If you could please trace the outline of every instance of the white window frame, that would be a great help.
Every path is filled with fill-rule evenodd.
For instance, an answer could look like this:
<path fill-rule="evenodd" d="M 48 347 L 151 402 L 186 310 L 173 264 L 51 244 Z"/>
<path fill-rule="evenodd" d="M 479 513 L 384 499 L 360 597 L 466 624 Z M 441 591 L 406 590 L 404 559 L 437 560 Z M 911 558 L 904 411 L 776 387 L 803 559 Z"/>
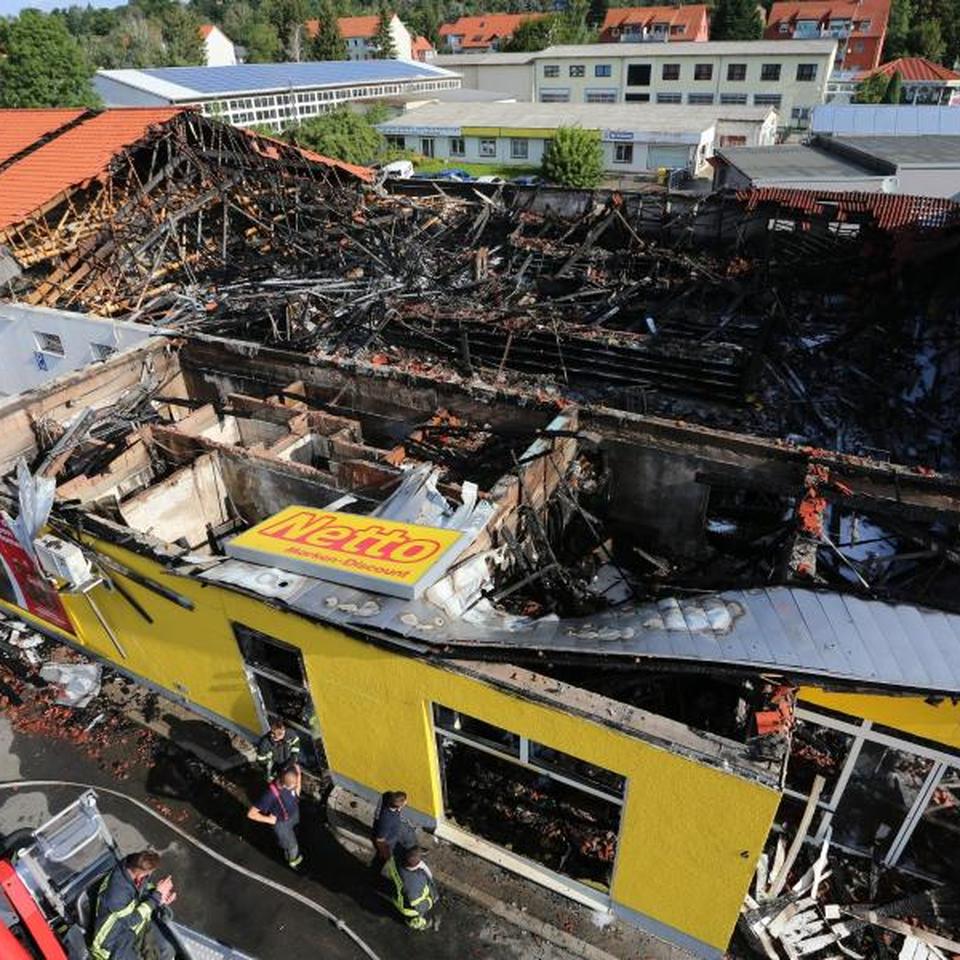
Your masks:
<path fill-rule="evenodd" d="M 510 138 L 510 160 L 529 160 L 529 138 Z M 522 146 L 522 152 L 517 152 L 520 151 Z"/>
<path fill-rule="evenodd" d="M 634 143 L 614 143 L 614 151 L 613 162 L 619 164 L 633 164 L 634 160 Z M 625 153 L 629 151 L 629 158 L 621 157 L 621 152 Z"/>
<path fill-rule="evenodd" d="M 466 157 L 466 142 L 464 137 L 460 136 L 461 137 L 449 137 L 449 155 L 452 157 Z M 454 146 L 456 145 L 460 148 L 458 149 Z"/>
<path fill-rule="evenodd" d="M 495 159 L 498 154 L 496 138 L 481 138 L 478 143 L 478 155 L 483 158 Z M 489 147 L 485 148 L 485 145 L 492 145 L 492 148 Z"/>

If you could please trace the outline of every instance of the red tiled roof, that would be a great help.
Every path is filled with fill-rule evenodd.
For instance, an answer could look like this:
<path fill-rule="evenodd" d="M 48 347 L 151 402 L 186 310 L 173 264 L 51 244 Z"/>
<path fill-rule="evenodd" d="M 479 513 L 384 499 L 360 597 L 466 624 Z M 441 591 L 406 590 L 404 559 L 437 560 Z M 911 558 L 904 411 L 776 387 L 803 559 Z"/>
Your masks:
<path fill-rule="evenodd" d="M 861 221 L 865 215 L 871 215 L 878 229 L 891 231 L 911 227 L 927 229 L 960 223 L 960 204 L 945 198 L 859 192 L 830 192 L 768 187 L 738 191 L 737 198 L 744 202 L 748 211 L 754 210 L 763 203 L 771 203 L 808 214 L 822 215 L 826 204 L 836 208 L 830 214 L 838 221 Z"/>
<path fill-rule="evenodd" d="M 874 71 L 865 71 L 860 76 L 866 76 L 872 73 L 881 73 L 889 77 L 898 71 L 904 81 L 919 82 L 960 81 L 960 74 L 941 65 L 921 57 L 904 57 L 883 64 Z"/>
<path fill-rule="evenodd" d="M 0 111 L 0 164 L 28 147 L 37 140 L 51 133 L 82 116 L 86 110 L 81 109 L 27 109 Z M 15 114 L 15 122 L 4 122 L 4 118 L 12 121 Z"/>
<path fill-rule="evenodd" d="M 295 151 L 308 160 L 345 171 L 366 182 L 373 181 L 373 172 L 370 168 L 351 164 L 322 155 L 301 146 L 289 144 L 276 138 L 242 127 L 242 132 L 253 138 L 255 148 L 260 155 L 275 159 L 279 159 L 283 151 Z"/>
<path fill-rule="evenodd" d="M 412 53 L 432 51 L 434 49 L 431 43 L 426 37 L 417 34 L 412 41 Z"/>
<path fill-rule="evenodd" d="M 815 20 L 824 24 L 830 20 L 847 19 L 859 22 L 870 21 L 870 27 L 864 31 L 856 31 L 854 35 L 862 37 L 875 36 L 882 36 L 886 29 L 891 4 L 891 0 L 779 0 L 774 2 L 767 18 L 767 36 L 775 36 L 778 32 L 780 22 L 786 22 L 793 25 L 799 20 Z"/>
<path fill-rule="evenodd" d="M 684 28 L 679 37 L 696 33 L 707 16 L 707 8 L 705 4 L 691 4 L 682 6 L 656 6 L 632 8 L 613 8 L 608 10 L 601 30 L 605 31 L 627 25 L 635 25 L 651 27 L 655 23 L 667 23 L 672 27 L 676 26 Z"/>
<path fill-rule="evenodd" d="M 371 39 L 376 35 L 380 24 L 380 17 L 376 15 L 364 16 L 342 17 L 338 18 L 338 24 L 341 34 L 344 38 L 359 37 Z"/>
<path fill-rule="evenodd" d="M 0 227 L 17 222 L 59 195 L 68 188 L 103 174 L 116 152 L 144 138 L 150 128 L 167 121 L 181 112 L 183 108 L 121 108 L 96 114 L 35 150 L 0 173 Z M 20 110 L 0 110 L 0 129 L 20 123 Z"/>
<path fill-rule="evenodd" d="M 204 24 L 199 27 L 199 31 L 202 38 L 206 39 L 214 29 L 214 25 L 210 24 Z"/>
<path fill-rule="evenodd" d="M 464 48 L 475 47 L 486 47 L 498 40 L 508 38 L 525 21 L 545 17 L 545 13 L 524 13 L 520 14 L 496 14 L 462 17 L 451 23 L 443 24 L 438 31 L 443 38 L 452 35 L 463 36 L 460 46 Z"/>

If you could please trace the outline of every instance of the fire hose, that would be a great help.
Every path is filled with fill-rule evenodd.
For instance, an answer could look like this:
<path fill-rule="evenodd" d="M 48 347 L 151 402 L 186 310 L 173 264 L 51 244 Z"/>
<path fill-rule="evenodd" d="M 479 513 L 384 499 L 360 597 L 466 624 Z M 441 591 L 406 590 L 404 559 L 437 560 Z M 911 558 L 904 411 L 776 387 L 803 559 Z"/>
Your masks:
<path fill-rule="evenodd" d="M 238 864 L 206 845 L 141 801 L 115 789 L 72 781 L 48 780 L 19 780 L 0 782 L 0 790 L 8 790 L 28 788 L 63 787 L 91 790 L 127 801 L 154 818 L 205 854 L 238 873 L 252 880 L 270 888 L 294 900 L 323 917 L 357 946 L 369 960 L 382 960 L 379 956 L 360 936 L 341 919 L 321 905 L 295 890 Z"/>

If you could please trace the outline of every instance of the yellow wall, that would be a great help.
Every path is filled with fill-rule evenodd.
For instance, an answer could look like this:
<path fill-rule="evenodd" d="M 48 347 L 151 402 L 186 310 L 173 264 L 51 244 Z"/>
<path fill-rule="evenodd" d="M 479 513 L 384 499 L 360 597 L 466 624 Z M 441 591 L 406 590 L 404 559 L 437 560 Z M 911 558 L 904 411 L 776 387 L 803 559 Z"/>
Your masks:
<path fill-rule="evenodd" d="M 431 735 L 430 704 L 433 700 L 625 775 L 629 781 L 612 895 L 616 902 L 718 948 L 725 948 L 778 804 L 778 791 L 675 755 L 630 736 L 548 706 L 530 702 L 471 677 L 410 657 L 394 654 L 249 597 L 187 579 L 165 576 L 154 562 L 101 542 L 96 548 L 195 602 L 191 612 L 122 577 L 121 582 L 156 621 L 150 626 L 120 595 L 98 587 L 94 598 L 128 652 L 123 662 L 82 597 L 64 597 L 82 642 L 102 656 L 246 728 L 256 729 L 257 721 L 230 621 L 239 622 L 302 648 L 328 760 L 337 773 L 378 791 L 403 787 L 414 808 L 438 818 L 442 813 L 435 744 Z"/>
<path fill-rule="evenodd" d="M 870 720 L 874 723 L 880 724 L 954 748 L 960 748 L 960 705 L 946 698 L 935 704 L 926 702 L 922 697 L 889 696 L 868 694 L 840 693 L 830 692 L 811 687 L 805 687 L 800 690 L 799 697 L 803 704 L 818 705 L 852 716 Z"/>

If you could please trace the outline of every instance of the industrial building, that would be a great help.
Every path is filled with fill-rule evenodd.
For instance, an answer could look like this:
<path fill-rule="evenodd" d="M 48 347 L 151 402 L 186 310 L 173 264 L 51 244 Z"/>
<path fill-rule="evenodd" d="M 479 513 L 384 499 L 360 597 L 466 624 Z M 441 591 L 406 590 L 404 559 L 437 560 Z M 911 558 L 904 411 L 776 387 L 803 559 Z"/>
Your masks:
<path fill-rule="evenodd" d="M 830 39 L 781 42 L 677 42 L 665 44 L 601 44 L 556 46 L 531 54 L 490 54 L 436 58 L 433 63 L 459 72 L 465 87 L 509 93 L 519 99 L 547 103 L 621 103 L 702 106 L 739 106 L 772 107 L 778 111 L 780 127 L 806 128 L 812 108 L 824 102 L 833 67 L 837 41 Z"/>
<path fill-rule="evenodd" d="M 775 143 L 778 117 L 772 108 L 734 107 L 713 108 L 612 105 L 502 103 L 432 104 L 410 110 L 378 126 L 393 147 L 447 160 L 525 166 L 541 164 L 547 144 L 560 127 L 574 125 L 596 132 L 602 146 L 605 168 L 608 172 L 635 173 L 677 168 L 698 176 L 707 166 L 718 144 L 763 145 Z"/>
<path fill-rule="evenodd" d="M 5 477 L 0 543 L 0 607 L 232 732 L 252 739 L 275 714 L 302 736 L 304 761 L 361 799 L 403 787 L 412 817 L 462 848 L 606 915 L 613 914 L 700 958 L 721 958 L 734 935 L 870 957 L 931 937 L 957 943 L 948 897 L 960 850 L 960 637 L 955 322 L 960 205 L 944 199 L 766 189 L 695 198 L 545 189 L 369 189 L 370 174 L 180 109 L 163 118 L 132 110 L 71 126 L 59 111 L 0 125 L 1 240 L 20 270 L 8 287 L 22 304 L 137 321 L 154 337 L 0 403 L 0 471 Z M 70 136 L 100 132 L 95 159 Z M 1 178 L 20 168 L 14 204 Z"/>
<path fill-rule="evenodd" d="M 409 94 L 458 89 L 462 82 L 453 72 L 424 63 L 395 60 L 349 60 L 343 61 L 263 64 L 246 64 L 229 67 L 177 67 L 146 69 L 99 70 L 94 77 L 94 86 L 107 106 L 196 106 L 207 116 L 220 118 L 235 125 L 264 125 L 278 129 L 345 104 L 370 101 Z"/>

